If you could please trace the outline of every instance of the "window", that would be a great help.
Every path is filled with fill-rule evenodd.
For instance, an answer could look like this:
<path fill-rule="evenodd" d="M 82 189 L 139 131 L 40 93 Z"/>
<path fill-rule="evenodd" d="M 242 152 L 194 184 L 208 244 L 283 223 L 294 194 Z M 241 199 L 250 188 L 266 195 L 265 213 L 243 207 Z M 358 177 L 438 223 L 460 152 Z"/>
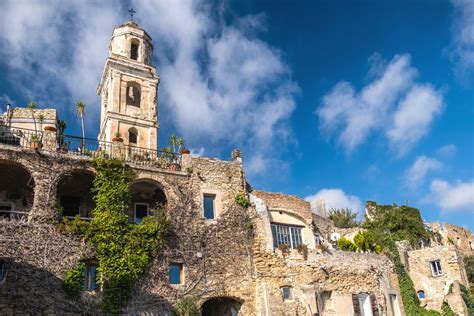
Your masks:
<path fill-rule="evenodd" d="M 139 84 L 138 84 L 134 82 L 130 82 L 127 86 L 126 93 L 126 104 L 130 106 L 140 107 L 140 93 L 141 95 L 140 89 L 141 91 Z"/>
<path fill-rule="evenodd" d="M 437 260 L 431 261 L 430 263 L 432 274 L 433 276 L 437 276 L 442 275 L 442 272 L 441 263 L 439 259 Z"/>
<path fill-rule="evenodd" d="M 421 290 L 419 291 L 417 291 L 418 298 L 420 299 L 424 299 L 426 296 L 425 297 L 425 292 Z"/>
<path fill-rule="evenodd" d="M 129 131 L 128 139 L 129 141 L 129 145 L 135 145 L 136 147 L 137 143 L 138 133 L 135 128 L 130 128 Z"/>
<path fill-rule="evenodd" d="M 7 273 L 6 271 L 5 262 L 2 260 L 0 260 L 0 285 L 1 285 L 5 282 Z"/>
<path fill-rule="evenodd" d="M 364 316 L 369 316 L 378 315 L 378 309 L 376 303 L 375 295 L 372 294 L 370 295 L 366 293 L 361 293 L 357 294 L 353 294 L 352 296 L 354 313 L 357 315 Z"/>
<path fill-rule="evenodd" d="M 87 291 L 93 291 L 97 289 L 96 279 L 97 277 L 97 269 L 98 265 L 95 263 L 87 263 L 84 270 L 84 289 Z"/>
<path fill-rule="evenodd" d="M 136 60 L 138 59 L 138 53 L 139 43 L 135 41 L 132 41 L 131 45 L 130 56 L 131 59 Z"/>
<path fill-rule="evenodd" d="M 169 281 L 171 285 L 181 285 L 184 283 L 183 270 L 183 264 L 179 263 L 171 263 L 169 267 Z"/>
<path fill-rule="evenodd" d="M 302 235 L 301 230 L 302 232 L 302 227 L 298 226 L 294 226 L 279 224 L 272 223 L 271 226 L 272 231 L 273 241 L 274 248 L 278 248 L 279 244 L 287 244 L 290 248 L 295 249 L 299 244 L 303 244 Z"/>
<path fill-rule="evenodd" d="M 283 287 L 281 288 L 282 294 L 283 301 L 284 300 L 292 300 L 292 288 L 290 287 Z"/>
<path fill-rule="evenodd" d="M 207 219 L 214 219 L 216 218 L 215 205 L 215 195 L 204 194 L 203 199 L 204 213 L 204 217 Z"/>
<path fill-rule="evenodd" d="M 134 206 L 134 219 L 135 223 L 140 223 L 144 217 L 148 216 L 149 210 L 149 204 L 147 203 L 135 203 Z"/>

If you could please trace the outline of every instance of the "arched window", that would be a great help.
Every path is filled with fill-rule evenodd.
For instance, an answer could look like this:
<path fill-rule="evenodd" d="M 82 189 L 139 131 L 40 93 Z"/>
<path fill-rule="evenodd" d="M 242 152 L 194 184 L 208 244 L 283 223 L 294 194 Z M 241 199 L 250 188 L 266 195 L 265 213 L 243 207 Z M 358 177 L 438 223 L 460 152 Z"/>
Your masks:
<path fill-rule="evenodd" d="M 126 104 L 132 106 L 140 107 L 140 103 L 141 93 L 140 85 L 134 82 L 131 82 L 127 84 L 127 88 L 126 93 L 127 93 L 126 98 Z"/>
<path fill-rule="evenodd" d="M 139 42 L 137 40 L 133 40 L 131 41 L 130 54 L 130 58 L 134 60 L 138 60 L 138 58 Z"/>
<path fill-rule="evenodd" d="M 133 145 L 136 146 L 138 142 L 138 131 L 134 128 L 130 128 L 128 132 L 129 132 L 128 138 L 129 142 L 129 145 Z"/>
<path fill-rule="evenodd" d="M 422 290 L 418 291 L 417 292 L 418 297 L 419 299 L 423 299 L 427 296 L 425 296 L 425 292 Z"/>

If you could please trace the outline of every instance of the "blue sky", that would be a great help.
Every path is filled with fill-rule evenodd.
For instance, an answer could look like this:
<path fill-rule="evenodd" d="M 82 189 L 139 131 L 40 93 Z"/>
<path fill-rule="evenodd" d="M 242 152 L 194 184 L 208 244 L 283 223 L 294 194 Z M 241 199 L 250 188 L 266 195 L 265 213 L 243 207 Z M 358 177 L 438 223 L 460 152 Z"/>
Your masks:
<path fill-rule="evenodd" d="M 260 189 L 290 193 L 313 201 L 322 196 L 329 207 L 349 207 L 362 211 L 365 200 L 376 200 L 379 204 L 404 203 L 420 208 L 425 219 L 447 221 L 474 229 L 474 2 L 468 0 L 434 1 L 224 1 L 91 1 L 83 2 L 8 0 L 0 4 L 4 18 L 0 22 L 0 106 L 4 109 L 7 102 L 20 107 L 35 99 L 41 107 L 56 107 L 62 119 L 68 120 L 68 134 L 79 134 L 80 125 L 73 112 L 73 103 L 79 99 L 86 101 L 86 134 L 94 139 L 97 135 L 99 101 L 95 91 L 107 53 L 108 42 L 113 28 L 127 19 L 127 9 L 132 6 L 137 11 L 136 20 L 152 37 L 155 44 L 154 61 L 161 78 L 159 93 L 160 144 L 164 146 L 171 131 L 183 135 L 194 154 L 228 159 L 233 148 L 242 148 L 247 176 L 253 186 Z"/>

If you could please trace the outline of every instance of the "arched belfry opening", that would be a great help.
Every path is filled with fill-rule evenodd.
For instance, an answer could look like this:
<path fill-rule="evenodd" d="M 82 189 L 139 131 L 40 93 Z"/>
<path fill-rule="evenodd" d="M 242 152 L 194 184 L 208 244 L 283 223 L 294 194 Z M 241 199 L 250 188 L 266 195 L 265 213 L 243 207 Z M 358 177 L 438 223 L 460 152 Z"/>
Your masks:
<path fill-rule="evenodd" d="M 214 297 L 216 298 L 211 298 L 204 302 L 201 309 L 202 316 L 238 316 L 242 305 L 242 302 L 233 298 L 227 297 Z"/>
<path fill-rule="evenodd" d="M 0 217 L 14 219 L 19 219 L 25 217 L 32 207 L 34 200 L 34 194 L 35 182 L 30 172 L 23 166 L 12 161 L 0 160 Z"/>
<path fill-rule="evenodd" d="M 137 223 L 141 221 L 144 217 L 152 215 L 154 211 L 165 207 L 167 203 L 167 198 L 162 185 L 154 180 L 148 179 L 139 179 L 130 184 L 130 192 L 132 196 L 129 214 L 130 220 Z"/>
<path fill-rule="evenodd" d="M 92 218 L 92 211 L 95 206 L 91 189 L 92 189 L 95 176 L 92 172 L 85 170 L 76 170 L 63 176 L 58 183 L 57 188 L 57 199 L 58 203 L 61 208 L 63 217 L 72 218 L 78 215 L 82 218 Z"/>
<path fill-rule="evenodd" d="M 127 82 L 126 99 L 126 104 L 130 106 L 140 107 L 141 99 L 141 88 L 139 84 L 135 82 L 129 82 L 128 84 Z"/>
<path fill-rule="evenodd" d="M 130 43 L 130 58 L 134 60 L 138 60 L 139 48 L 139 41 L 135 39 L 132 39 Z"/>

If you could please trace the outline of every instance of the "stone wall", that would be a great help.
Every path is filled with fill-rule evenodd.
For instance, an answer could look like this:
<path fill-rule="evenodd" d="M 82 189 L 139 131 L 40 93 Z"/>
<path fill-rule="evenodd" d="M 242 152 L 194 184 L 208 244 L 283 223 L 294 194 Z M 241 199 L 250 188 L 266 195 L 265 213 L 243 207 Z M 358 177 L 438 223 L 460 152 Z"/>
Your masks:
<path fill-rule="evenodd" d="M 443 303 L 452 289 L 452 284 L 458 282 L 467 286 L 468 285 L 464 265 L 459 252 L 453 245 L 448 246 L 438 246 L 409 251 L 405 255 L 407 264 L 406 267 L 413 282 L 416 291 L 424 291 L 426 297 L 421 299 L 422 305 L 426 306 L 426 308 L 440 311 Z M 440 260 L 442 272 L 440 275 L 434 276 L 433 274 L 430 262 Z M 450 305 L 452 309 L 456 311 L 459 315 L 467 315 L 466 307 L 460 304 Z M 455 300 L 451 298 L 453 303 Z"/>
<path fill-rule="evenodd" d="M 463 255 L 474 255 L 474 236 L 471 231 L 465 228 L 447 223 L 435 222 L 429 224 L 433 232 L 441 234 L 442 239 L 442 245 L 452 245 L 456 246 Z"/>

